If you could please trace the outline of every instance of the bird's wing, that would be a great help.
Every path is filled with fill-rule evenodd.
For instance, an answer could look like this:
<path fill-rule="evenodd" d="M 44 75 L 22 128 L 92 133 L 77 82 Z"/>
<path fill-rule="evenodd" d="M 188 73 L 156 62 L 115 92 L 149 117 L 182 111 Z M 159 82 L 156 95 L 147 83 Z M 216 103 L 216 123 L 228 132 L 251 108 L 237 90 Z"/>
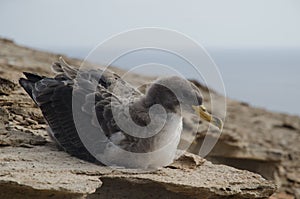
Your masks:
<path fill-rule="evenodd" d="M 112 142 L 117 145 L 123 148 L 138 140 L 134 137 L 123 132 L 116 122 L 115 118 L 122 118 L 126 120 L 131 117 L 129 113 L 124 110 L 129 106 L 101 85 L 97 85 L 96 91 L 93 87 L 96 86 L 90 81 L 83 79 L 78 80 L 74 84 L 72 80 L 62 81 L 49 78 L 45 78 L 35 83 L 32 93 L 33 98 L 40 108 L 52 131 L 52 135 L 61 147 L 71 154 L 82 159 L 93 161 L 94 159 L 86 148 L 91 144 L 96 145 L 101 154 L 108 142 Z M 89 148 L 94 150 L 95 148 Z"/>
<path fill-rule="evenodd" d="M 115 118 L 120 118 L 127 119 L 131 117 L 129 112 L 125 110 L 129 106 L 131 102 L 125 102 L 124 100 L 120 100 L 119 97 L 110 92 L 102 86 L 98 85 L 96 89 L 92 92 L 88 92 L 92 90 L 90 90 L 85 88 L 87 84 L 91 83 L 84 82 L 85 86 L 82 88 L 81 83 L 74 87 L 74 92 L 75 98 L 82 98 L 79 96 L 85 96 L 82 102 L 79 102 L 78 107 L 82 111 L 89 116 L 91 122 L 86 125 L 92 124 L 93 128 L 97 129 L 96 131 L 102 133 L 106 138 L 111 139 L 112 137 L 117 138 L 113 135 L 117 133 L 122 133 L 122 136 L 116 140 L 109 140 L 119 145 L 124 144 L 123 142 L 128 141 L 132 141 L 130 135 L 125 134 L 122 130 L 118 125 Z"/>
<path fill-rule="evenodd" d="M 73 118 L 72 107 L 72 96 L 73 84 L 71 80 L 64 81 L 60 81 L 55 79 L 49 78 L 43 78 L 36 82 L 31 82 L 30 78 L 26 79 L 22 79 L 20 82 L 21 84 L 33 99 L 42 111 L 44 117 L 48 123 L 51 129 L 49 133 L 53 134 L 50 136 L 56 139 L 54 140 L 66 151 L 72 155 L 77 157 L 88 161 L 95 162 L 95 158 L 89 153 L 79 137 Z M 30 77 L 30 73 L 25 76 Z"/>
<path fill-rule="evenodd" d="M 123 117 L 131 117 L 123 111 L 126 104 L 120 99 L 121 91 L 116 95 L 110 91 L 114 91 L 113 85 L 121 84 L 119 90 L 125 89 L 126 93 L 125 98 L 128 98 L 130 94 L 136 97 L 142 95 L 114 73 L 104 71 L 100 77 L 96 70 L 84 71 L 80 71 L 61 62 L 59 62 L 53 67 L 58 74 L 55 78 L 51 78 L 41 77 L 37 75 L 26 73 L 27 79 L 21 79 L 20 83 L 33 99 L 40 108 L 52 131 L 52 135 L 61 147 L 70 154 L 79 158 L 93 162 L 95 159 L 86 148 L 82 141 L 83 138 L 94 140 L 101 142 L 105 145 L 112 137 L 118 144 L 122 141 L 131 142 L 131 136 L 124 136 L 123 132 L 120 137 L 114 135 L 120 134 L 121 130 L 116 123 L 113 116 L 112 109 L 118 110 L 116 114 L 122 114 Z M 84 132 L 92 132 L 87 134 Z"/>
<path fill-rule="evenodd" d="M 95 68 L 88 68 L 82 70 L 68 64 L 60 57 L 59 62 L 55 62 L 52 66 L 53 71 L 57 74 L 56 79 L 64 80 L 69 79 L 73 79 L 79 78 L 97 82 L 99 84 L 105 88 L 108 91 L 112 93 L 122 99 L 129 99 L 143 95 L 141 92 L 125 81 L 118 75 L 112 71 L 107 69 Z"/>

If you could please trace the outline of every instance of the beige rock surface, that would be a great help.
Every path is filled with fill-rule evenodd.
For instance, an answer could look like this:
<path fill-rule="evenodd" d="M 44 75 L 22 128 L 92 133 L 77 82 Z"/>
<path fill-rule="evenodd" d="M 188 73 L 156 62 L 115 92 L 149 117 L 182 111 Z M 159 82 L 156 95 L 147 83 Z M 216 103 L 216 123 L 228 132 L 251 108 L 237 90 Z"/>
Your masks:
<path fill-rule="evenodd" d="M 22 197 L 35 198 L 123 198 L 130 193 L 131 198 L 150 198 L 162 196 L 169 196 L 169 198 L 209 198 L 267 198 L 273 193 L 275 188 L 273 183 L 256 174 L 222 165 L 216 165 L 191 154 L 187 154 L 171 166 L 152 173 L 142 174 L 130 174 L 122 172 L 117 172 L 105 167 L 84 162 L 56 149 L 45 130 L 46 126 L 40 112 L 35 106 L 30 99 L 17 84 L 17 80 L 21 77 L 23 71 L 35 72 L 45 75 L 52 75 L 49 65 L 60 56 L 21 47 L 7 40 L 0 40 L 0 162 L 1 166 L 0 175 L 0 198 L 18 198 Z M 300 121 L 299 117 L 269 112 L 262 109 L 254 108 L 246 104 L 227 99 L 228 109 L 224 130 L 216 146 L 207 158 L 212 161 L 256 172 L 271 180 L 275 180 L 279 187 L 279 191 L 276 197 L 285 194 L 292 197 L 299 197 L 300 145 L 299 147 Z M 207 124 L 201 124 L 196 140 L 190 148 L 190 152 L 197 154 L 207 128 Z M 152 79 L 130 74 L 127 79 L 134 84 L 141 82 L 145 83 Z M 185 122 L 185 131 L 194 122 L 188 118 Z M 81 64 L 80 60 L 66 59 L 70 63 L 77 65 Z M 209 94 L 204 92 L 205 103 L 209 104 Z M 216 134 L 210 131 L 208 134 L 213 140 Z M 221 100 L 222 96 L 212 93 Z M 115 68 L 119 74 L 124 72 Z"/>
<path fill-rule="evenodd" d="M 259 198 L 266 197 L 272 194 L 274 190 L 274 185 L 270 182 L 265 180 L 259 175 L 222 165 L 215 165 L 197 156 L 187 154 L 181 162 L 179 166 L 175 164 L 151 173 L 130 173 L 113 170 L 107 167 L 96 165 L 79 160 L 63 152 L 57 150 L 55 146 L 48 144 L 44 146 L 32 146 L 31 148 L 17 147 L 5 147 L 1 148 L 0 159 L 1 163 L 0 180 L 0 197 L 4 199 L 8 195 L 17 199 L 21 195 L 13 195 L 17 192 L 26 196 L 30 192 L 29 198 L 34 197 L 38 198 L 69 197 L 81 197 L 88 196 L 88 198 L 123 198 L 130 193 L 130 198 L 134 197 L 139 198 L 140 194 L 143 194 L 149 198 L 159 198 L 156 193 L 151 191 L 151 187 L 154 187 L 162 196 L 177 195 L 177 197 L 206 198 L 216 198 L 220 197 L 239 198 Z M 140 186 L 145 189 L 140 191 Z"/>
<path fill-rule="evenodd" d="M 227 99 L 227 114 L 224 129 L 216 145 L 211 153 L 206 158 L 212 162 L 224 164 L 258 173 L 270 180 L 274 180 L 278 186 L 280 192 L 285 194 L 289 197 L 300 198 L 300 145 L 300 117 L 279 113 L 273 113 L 260 108 L 255 108 L 246 104 Z M 204 137 L 204 133 L 199 132 L 197 136 L 197 142 L 190 148 L 190 152 L 195 153 L 198 151 Z M 216 139 L 214 133 L 207 133 L 212 139 Z"/>

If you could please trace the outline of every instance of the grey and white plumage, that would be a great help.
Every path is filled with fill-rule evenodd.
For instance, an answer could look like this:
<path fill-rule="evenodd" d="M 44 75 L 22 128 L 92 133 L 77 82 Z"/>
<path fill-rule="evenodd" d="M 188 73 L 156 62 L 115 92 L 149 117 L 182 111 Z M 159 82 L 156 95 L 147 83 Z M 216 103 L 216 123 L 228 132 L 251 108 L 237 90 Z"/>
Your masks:
<path fill-rule="evenodd" d="M 82 138 L 79 134 L 78 129 L 83 133 L 87 128 L 86 134 L 91 134 L 86 137 L 92 136 L 92 132 L 98 132 L 103 134 L 101 140 L 99 148 L 101 157 L 101 162 L 106 164 L 136 168 L 154 168 L 167 165 L 171 163 L 175 157 L 176 149 L 179 142 L 182 128 L 182 119 L 179 108 L 181 103 L 197 106 L 202 105 L 202 99 L 199 90 L 191 83 L 178 77 L 171 77 L 163 78 L 153 83 L 145 95 L 140 92 L 123 80 L 116 74 L 108 70 L 94 69 L 80 70 L 67 64 L 60 58 L 60 61 L 53 64 L 52 68 L 56 73 L 55 78 L 50 78 L 29 73 L 24 73 L 26 77 L 19 80 L 20 84 L 31 97 L 41 110 L 51 129 L 50 134 L 57 143 L 68 153 L 79 158 L 92 162 L 97 162 L 94 152 L 87 150 L 87 146 L 83 144 Z M 163 126 L 156 135 L 148 137 L 142 135 L 144 132 L 138 132 L 141 136 L 136 137 L 129 133 L 123 131 L 125 127 L 130 131 L 136 131 L 132 126 L 136 125 L 142 128 L 152 124 L 156 128 L 155 124 L 162 120 L 166 120 Z M 151 119 L 150 108 L 157 104 L 161 105 L 165 110 L 164 114 L 156 114 Z M 116 121 L 116 119 L 122 118 L 124 128 L 120 128 L 120 121 Z M 127 126 L 127 119 L 135 124 Z M 82 125 L 75 125 L 75 122 L 82 122 Z M 74 106 L 79 107 L 74 114 Z M 177 93 L 177 96 L 174 95 L 174 89 Z M 79 120 L 75 120 L 78 114 Z M 190 100 L 194 96 L 194 100 Z"/>

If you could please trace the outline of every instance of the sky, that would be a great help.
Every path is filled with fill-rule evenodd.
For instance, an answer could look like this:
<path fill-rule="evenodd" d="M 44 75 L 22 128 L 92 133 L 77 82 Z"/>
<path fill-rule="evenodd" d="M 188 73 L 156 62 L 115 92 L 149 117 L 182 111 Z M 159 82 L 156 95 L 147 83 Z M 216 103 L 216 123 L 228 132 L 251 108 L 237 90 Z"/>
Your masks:
<path fill-rule="evenodd" d="M 219 67 L 225 84 L 226 91 L 228 96 L 258 106 L 281 112 L 286 112 L 300 115 L 300 108 L 298 104 L 300 100 L 300 94 L 295 95 L 300 89 L 300 0 L 294 0 L 191 0 L 187 1 L 175 0 L 87 0 L 0 0 L 0 37 L 11 38 L 18 44 L 43 50 L 65 54 L 74 57 L 84 58 L 95 46 L 108 38 L 121 32 L 144 27 L 156 27 L 174 30 L 184 34 L 205 47 Z"/>
<path fill-rule="evenodd" d="M 237 47 L 300 47 L 300 28 L 299 24 L 300 16 L 300 1 L 296 0 L 228 0 L 224 1 L 218 0 L 191 0 L 187 1 L 177 0 L 112 0 L 108 1 L 98 0 L 89 0 L 85 1 L 77 0 L 25 0 L 0 0 L 0 35 L 15 39 L 18 43 L 45 48 L 83 47 L 89 48 L 109 37 L 125 30 L 141 27 L 162 27 L 176 30 L 189 36 L 205 46 Z"/>

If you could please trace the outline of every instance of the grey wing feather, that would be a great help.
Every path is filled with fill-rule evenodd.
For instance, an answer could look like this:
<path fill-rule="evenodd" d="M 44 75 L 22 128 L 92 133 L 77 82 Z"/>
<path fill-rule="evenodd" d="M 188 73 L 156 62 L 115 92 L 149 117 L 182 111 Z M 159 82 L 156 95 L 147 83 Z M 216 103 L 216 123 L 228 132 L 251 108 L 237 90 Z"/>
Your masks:
<path fill-rule="evenodd" d="M 77 130 L 74 120 L 73 109 L 72 102 L 74 93 L 78 93 L 81 98 L 74 100 L 81 108 L 80 113 L 82 117 L 82 121 L 85 125 L 79 125 L 83 132 L 86 125 L 91 125 L 94 130 L 102 132 L 109 138 L 115 133 L 120 131 L 112 116 L 111 106 L 123 106 L 122 97 L 127 98 L 133 98 L 140 97 L 142 94 L 120 78 L 118 75 L 110 71 L 104 71 L 100 69 L 93 69 L 86 71 L 82 71 L 65 63 L 61 57 L 59 62 L 54 63 L 52 67 L 57 74 L 55 78 L 51 78 L 41 77 L 37 75 L 26 73 L 27 79 L 20 79 L 20 83 L 40 108 L 44 116 L 52 130 L 52 134 L 63 149 L 72 155 L 88 161 L 95 162 L 95 159 L 86 148 L 82 142 Z M 99 124 L 102 130 L 96 124 Z M 92 112 L 96 112 L 93 116 Z"/>
<path fill-rule="evenodd" d="M 143 95 L 140 91 L 136 89 L 131 85 L 122 79 L 120 76 L 113 72 L 107 69 L 93 68 L 95 69 L 91 68 L 86 70 L 81 70 L 76 68 L 76 67 L 69 65 L 60 57 L 59 62 L 55 62 L 52 66 L 53 71 L 57 74 L 56 79 L 74 79 L 79 78 L 89 80 L 97 83 L 104 87 L 106 90 L 112 93 L 120 98 L 128 99 L 132 99 L 140 96 Z"/>
<path fill-rule="evenodd" d="M 81 141 L 77 133 L 76 127 L 73 120 L 72 105 L 72 84 L 65 85 L 67 84 L 54 79 L 46 78 L 36 83 L 35 82 L 35 87 L 32 92 L 33 93 L 33 97 L 40 108 L 44 116 L 52 130 L 53 134 L 52 135 L 61 147 L 70 154 L 82 159 L 92 162 L 96 161 L 94 157 L 89 153 Z"/>
<path fill-rule="evenodd" d="M 59 58 L 59 62 L 55 62 L 52 66 L 52 69 L 54 72 L 59 74 L 62 75 L 62 74 L 66 76 L 67 78 L 72 79 L 76 78 L 76 76 L 78 71 L 79 70 L 72 66 L 71 66 L 65 62 L 63 58 L 61 57 Z"/>

